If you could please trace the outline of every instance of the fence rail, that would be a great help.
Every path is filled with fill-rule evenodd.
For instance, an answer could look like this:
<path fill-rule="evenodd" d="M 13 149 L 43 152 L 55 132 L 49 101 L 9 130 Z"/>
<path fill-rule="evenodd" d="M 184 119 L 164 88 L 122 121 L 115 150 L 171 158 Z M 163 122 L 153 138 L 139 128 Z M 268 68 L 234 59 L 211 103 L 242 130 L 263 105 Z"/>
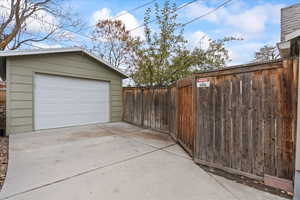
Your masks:
<path fill-rule="evenodd" d="M 190 78 L 178 81 L 175 85 L 169 88 L 158 89 L 140 88 L 124 88 L 124 120 L 134 124 L 167 132 L 185 148 L 193 157 L 195 162 L 204 165 L 221 169 L 229 172 L 254 178 L 262 181 L 266 184 L 281 183 L 282 188 L 291 191 L 294 177 L 295 157 L 296 125 L 298 65 L 298 59 L 288 59 L 283 61 L 245 66 L 226 70 L 196 74 Z"/>

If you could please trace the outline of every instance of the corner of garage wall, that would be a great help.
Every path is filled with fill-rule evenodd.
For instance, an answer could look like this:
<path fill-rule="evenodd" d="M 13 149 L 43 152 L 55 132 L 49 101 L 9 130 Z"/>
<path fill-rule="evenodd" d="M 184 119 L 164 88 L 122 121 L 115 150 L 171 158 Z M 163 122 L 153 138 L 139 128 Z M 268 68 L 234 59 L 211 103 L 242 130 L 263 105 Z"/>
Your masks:
<path fill-rule="evenodd" d="M 116 114 L 116 111 L 111 111 L 110 123 L 111 122 L 120 122 L 122 121 L 123 111 L 123 97 L 122 93 L 123 87 L 123 80 L 124 79 L 120 78 L 120 83 L 119 81 L 120 87 L 120 92 L 119 90 L 120 94 L 119 93 L 120 97 L 118 104 L 119 103 L 121 104 L 117 106 L 120 106 L 120 110 L 117 111 L 120 112 Z M 111 109 L 114 110 L 113 106 L 111 104 Z"/>
<path fill-rule="evenodd" d="M 6 63 L 6 132 L 5 132 L 7 137 L 8 136 L 11 134 L 10 117 L 11 117 L 10 112 L 10 82 L 11 78 L 10 71 L 10 60 L 11 59 L 7 58 Z"/>

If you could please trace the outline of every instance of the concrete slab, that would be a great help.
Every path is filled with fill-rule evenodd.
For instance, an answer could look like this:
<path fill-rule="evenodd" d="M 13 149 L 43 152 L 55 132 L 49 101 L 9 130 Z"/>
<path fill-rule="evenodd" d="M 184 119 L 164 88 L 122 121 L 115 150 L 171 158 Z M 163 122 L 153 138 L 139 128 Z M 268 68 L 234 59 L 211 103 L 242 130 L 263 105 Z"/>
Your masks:
<path fill-rule="evenodd" d="M 137 199 L 174 200 L 180 199 L 231 200 L 241 199 L 248 196 L 252 197 L 251 200 L 260 200 L 265 197 L 269 198 L 269 194 L 239 184 L 217 178 L 209 174 L 193 163 L 187 154 L 166 135 L 149 130 L 145 130 L 125 123 L 113 123 L 51 130 L 11 136 L 9 168 L 6 181 L 0 195 L 0 199 L 24 200 L 57 199 L 71 200 L 82 199 L 96 200 L 101 199 L 128 199 L 133 200 Z M 229 186 L 224 188 L 223 183 Z M 283 199 L 279 197 L 275 200 Z"/>
<path fill-rule="evenodd" d="M 53 130 L 52 136 L 50 131 L 32 133 L 28 134 L 14 135 L 10 137 L 10 155 L 8 172 L 4 186 L 0 194 L 0 198 L 25 191 L 59 180 L 79 174 L 92 169 L 104 166 L 149 152 L 156 149 L 146 145 L 142 145 L 136 142 L 117 136 L 110 134 L 104 134 L 101 128 L 97 128 L 99 135 L 96 131 L 92 134 L 88 131 L 82 132 L 80 126 L 77 133 L 73 128 L 64 130 L 66 134 L 62 134 L 60 130 Z M 24 135 L 28 135 L 27 139 Z"/>
<path fill-rule="evenodd" d="M 151 199 L 161 200 L 170 199 L 186 199 L 197 200 L 200 198 L 214 200 L 224 200 L 233 199 L 233 196 L 212 180 L 206 173 L 196 166 L 192 164 L 192 161 L 173 156 L 163 151 L 159 151 L 125 162 L 80 176 L 55 184 L 16 196 L 14 200 L 28 200 L 37 199 L 43 197 L 44 200 L 61 199 L 87 199 L 91 200 L 106 199 L 122 200 L 126 199 L 130 200 Z M 184 184 L 189 183 L 188 186 Z"/>

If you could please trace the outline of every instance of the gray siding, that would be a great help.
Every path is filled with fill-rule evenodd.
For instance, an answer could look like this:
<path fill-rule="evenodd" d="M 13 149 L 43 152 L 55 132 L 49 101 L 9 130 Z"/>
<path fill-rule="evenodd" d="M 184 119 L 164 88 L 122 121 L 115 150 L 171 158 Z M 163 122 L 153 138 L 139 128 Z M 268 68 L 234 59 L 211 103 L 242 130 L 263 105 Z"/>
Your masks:
<path fill-rule="evenodd" d="M 300 29 L 300 4 L 296 4 L 289 7 L 281 9 L 281 41 L 284 41 L 286 35 Z"/>
<path fill-rule="evenodd" d="M 77 53 L 62 53 L 58 54 L 39 55 L 31 56 L 23 56 L 7 57 L 7 89 L 8 93 L 7 98 L 7 134 L 33 131 L 34 127 L 34 119 L 33 112 L 34 104 L 33 100 L 34 82 L 34 73 L 41 73 L 76 77 L 107 81 L 110 81 L 111 91 L 110 90 L 111 98 L 111 121 L 121 121 L 122 117 L 122 79 L 119 74 L 106 67 L 88 56 Z"/>

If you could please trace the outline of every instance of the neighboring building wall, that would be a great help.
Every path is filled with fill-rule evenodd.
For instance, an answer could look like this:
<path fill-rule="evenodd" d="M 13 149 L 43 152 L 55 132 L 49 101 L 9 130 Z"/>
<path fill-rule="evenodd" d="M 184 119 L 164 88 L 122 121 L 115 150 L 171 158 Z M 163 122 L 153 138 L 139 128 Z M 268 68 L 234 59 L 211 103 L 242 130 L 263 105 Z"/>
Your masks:
<path fill-rule="evenodd" d="M 33 82 L 35 73 L 41 73 L 76 77 L 107 81 L 110 81 L 111 87 L 111 121 L 122 121 L 122 78 L 116 73 L 104 66 L 102 68 L 100 63 L 89 57 L 78 53 L 67 53 L 63 54 L 53 54 L 33 56 L 23 56 L 7 57 L 7 119 L 6 128 L 7 134 L 33 131 L 34 127 L 34 118 L 33 113 L 34 98 L 33 96 L 34 86 Z"/>
<path fill-rule="evenodd" d="M 284 41 L 286 35 L 300 29 L 300 4 L 296 4 L 289 7 L 283 8 L 281 11 L 281 41 Z"/>

